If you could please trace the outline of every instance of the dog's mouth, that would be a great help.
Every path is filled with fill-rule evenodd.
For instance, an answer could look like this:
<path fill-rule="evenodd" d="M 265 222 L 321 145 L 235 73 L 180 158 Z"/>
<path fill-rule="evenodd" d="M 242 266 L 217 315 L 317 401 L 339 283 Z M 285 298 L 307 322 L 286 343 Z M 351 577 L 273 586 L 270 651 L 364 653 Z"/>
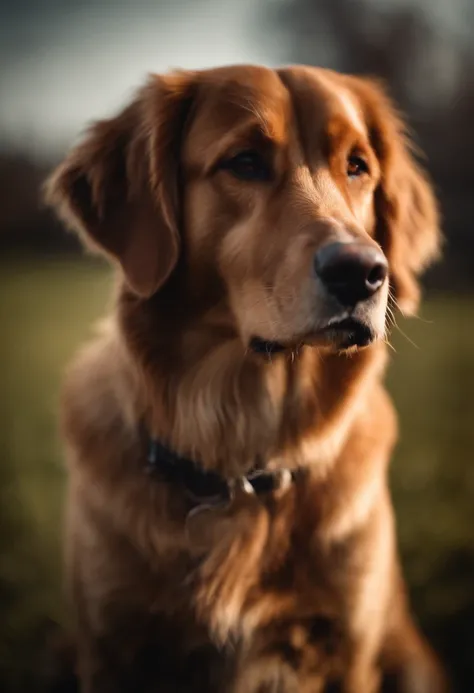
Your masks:
<path fill-rule="evenodd" d="M 372 343 L 376 337 L 374 330 L 367 324 L 353 317 L 348 317 L 343 319 L 333 320 L 320 329 L 299 339 L 285 342 L 266 340 L 259 337 L 253 337 L 250 342 L 250 347 L 255 353 L 271 355 L 287 351 L 292 351 L 299 346 L 308 345 L 312 346 L 323 345 L 333 345 L 339 350 L 346 350 L 354 347 L 359 348 L 365 347 Z"/>
<path fill-rule="evenodd" d="M 256 353 L 263 354 L 271 355 L 282 352 L 288 349 L 289 347 L 284 345 L 280 342 L 265 340 L 258 337 L 253 337 L 250 342 L 250 347 L 252 351 Z"/>
<path fill-rule="evenodd" d="M 336 343 L 340 349 L 346 349 L 352 347 L 365 347 L 374 341 L 376 336 L 374 330 L 364 322 L 353 317 L 348 317 L 341 320 L 331 322 L 324 328 L 322 332 L 326 338 Z"/>

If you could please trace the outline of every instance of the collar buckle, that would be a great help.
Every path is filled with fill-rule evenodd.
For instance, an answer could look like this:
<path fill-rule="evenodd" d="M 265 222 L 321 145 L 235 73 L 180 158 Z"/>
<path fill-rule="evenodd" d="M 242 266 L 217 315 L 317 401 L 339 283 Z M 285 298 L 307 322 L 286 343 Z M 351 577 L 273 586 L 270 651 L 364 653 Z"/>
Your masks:
<path fill-rule="evenodd" d="M 236 493 L 241 492 L 250 495 L 263 495 L 276 490 L 285 490 L 295 481 L 297 472 L 286 468 L 273 471 L 261 469 L 254 469 L 246 475 L 228 480 L 216 472 L 202 469 L 198 464 L 191 460 L 175 453 L 156 439 L 149 439 L 146 472 L 153 475 L 157 473 L 167 482 L 181 485 L 184 489 L 187 496 L 196 507 L 214 507 L 232 502 Z"/>

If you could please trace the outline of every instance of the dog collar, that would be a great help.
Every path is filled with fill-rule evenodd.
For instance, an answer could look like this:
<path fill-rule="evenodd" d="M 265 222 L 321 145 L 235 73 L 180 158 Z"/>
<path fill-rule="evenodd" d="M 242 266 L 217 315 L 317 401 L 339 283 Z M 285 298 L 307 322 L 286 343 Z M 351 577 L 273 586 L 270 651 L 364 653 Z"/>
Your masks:
<path fill-rule="evenodd" d="M 286 488 L 294 482 L 299 470 L 282 469 L 274 471 L 263 470 L 256 467 L 246 475 L 228 480 L 216 472 L 202 469 L 199 464 L 174 452 L 155 439 L 149 439 L 146 471 L 150 474 L 160 476 L 165 482 L 183 487 L 187 496 L 194 504 L 203 505 L 215 505 L 231 501 L 235 493 L 239 488 L 246 493 L 261 495 L 280 489 Z"/>

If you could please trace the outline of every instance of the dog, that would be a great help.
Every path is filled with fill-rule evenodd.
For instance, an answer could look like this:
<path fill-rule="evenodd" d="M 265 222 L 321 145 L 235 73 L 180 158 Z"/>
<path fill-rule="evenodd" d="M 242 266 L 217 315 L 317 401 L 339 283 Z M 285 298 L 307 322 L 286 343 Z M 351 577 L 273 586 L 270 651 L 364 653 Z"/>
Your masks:
<path fill-rule="evenodd" d="M 243 693 L 375 693 L 383 689 L 408 693 L 441 693 L 448 687 L 441 665 L 412 620 L 397 553 L 394 519 L 387 481 L 387 467 L 397 436 L 397 418 L 383 384 L 389 311 L 415 312 L 420 298 L 418 275 L 438 254 L 441 236 L 436 199 L 429 181 L 414 158 L 403 122 L 380 84 L 373 80 L 301 65 L 279 69 L 240 65 L 151 76 L 118 116 L 96 123 L 47 181 L 46 198 L 67 226 L 78 232 L 86 247 L 106 256 L 118 269 L 114 308 L 91 343 L 80 352 L 67 374 L 62 401 L 62 428 L 68 463 L 66 574 L 76 623 L 79 676 L 84 693 L 168 692 Z"/>

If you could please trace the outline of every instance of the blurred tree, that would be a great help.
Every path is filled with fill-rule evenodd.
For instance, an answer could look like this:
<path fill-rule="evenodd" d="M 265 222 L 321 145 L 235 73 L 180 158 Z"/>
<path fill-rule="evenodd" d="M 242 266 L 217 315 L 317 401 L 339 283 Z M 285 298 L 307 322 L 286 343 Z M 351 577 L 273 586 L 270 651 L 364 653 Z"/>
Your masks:
<path fill-rule="evenodd" d="M 0 156 L 0 253 L 24 251 L 45 253 L 58 252 L 76 252 L 79 246 L 73 234 L 66 234 L 49 210 L 43 205 L 41 197 L 41 187 L 49 169 L 46 162 L 39 163 L 19 154 L 4 151 Z"/>

